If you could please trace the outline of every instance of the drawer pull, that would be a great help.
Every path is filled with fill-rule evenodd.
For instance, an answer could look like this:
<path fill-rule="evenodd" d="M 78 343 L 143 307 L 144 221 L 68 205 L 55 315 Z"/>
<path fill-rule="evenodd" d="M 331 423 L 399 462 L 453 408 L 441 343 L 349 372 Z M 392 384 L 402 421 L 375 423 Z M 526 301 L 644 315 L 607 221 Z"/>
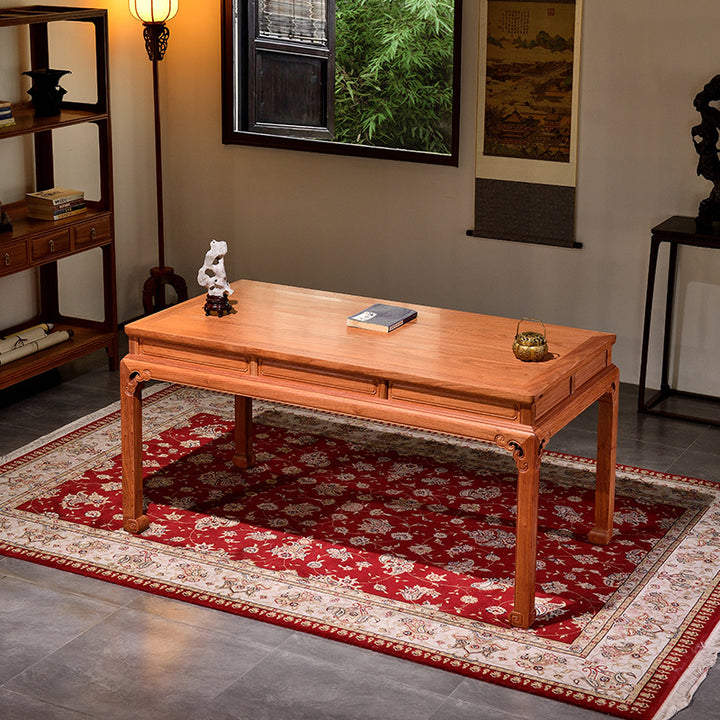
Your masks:
<path fill-rule="evenodd" d="M 9 253 L 5 253 L 4 256 L 4 262 L 5 266 L 9 266 L 10 264 L 10 257 Z"/>
<path fill-rule="evenodd" d="M 55 252 L 55 246 L 54 239 L 51 239 L 49 242 L 49 248 L 50 252 Z"/>
<path fill-rule="evenodd" d="M 92 240 L 95 240 L 96 238 L 96 231 L 95 227 L 93 227 L 90 232 L 90 236 Z"/>

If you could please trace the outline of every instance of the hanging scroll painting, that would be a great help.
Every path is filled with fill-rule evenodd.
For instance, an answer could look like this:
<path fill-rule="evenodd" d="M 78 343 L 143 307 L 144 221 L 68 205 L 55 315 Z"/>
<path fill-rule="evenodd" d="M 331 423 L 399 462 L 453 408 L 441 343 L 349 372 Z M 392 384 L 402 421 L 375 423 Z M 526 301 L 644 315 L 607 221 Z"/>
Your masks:
<path fill-rule="evenodd" d="M 582 0 L 482 0 L 480 24 L 480 74 L 476 154 L 475 224 L 472 234 L 476 236 L 571 247 L 578 247 L 575 237 L 575 202 L 579 63 Z"/>

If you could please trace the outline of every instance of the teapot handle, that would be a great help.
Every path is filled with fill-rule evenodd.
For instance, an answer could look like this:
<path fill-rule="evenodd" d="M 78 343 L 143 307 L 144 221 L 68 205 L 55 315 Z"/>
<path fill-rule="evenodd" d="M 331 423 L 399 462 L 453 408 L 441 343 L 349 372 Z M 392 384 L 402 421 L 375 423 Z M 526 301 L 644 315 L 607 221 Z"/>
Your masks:
<path fill-rule="evenodd" d="M 527 317 L 523 317 L 518 322 L 516 329 L 516 337 L 519 333 L 519 330 L 521 323 L 526 321 L 529 322 L 533 322 L 538 323 L 542 326 L 543 330 L 543 336 L 546 340 L 546 329 L 544 324 L 541 320 Z"/>

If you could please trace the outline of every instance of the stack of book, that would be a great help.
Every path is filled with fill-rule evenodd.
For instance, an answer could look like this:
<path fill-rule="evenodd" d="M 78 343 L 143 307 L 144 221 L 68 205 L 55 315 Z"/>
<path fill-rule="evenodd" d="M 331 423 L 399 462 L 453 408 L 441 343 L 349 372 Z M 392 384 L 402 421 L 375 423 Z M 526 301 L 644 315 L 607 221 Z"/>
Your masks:
<path fill-rule="evenodd" d="M 26 202 L 28 209 L 28 217 L 45 220 L 58 220 L 86 212 L 86 206 L 83 192 L 59 187 L 55 187 L 50 189 L 26 194 Z"/>
<path fill-rule="evenodd" d="M 12 111 L 11 103 L 8 101 L 4 101 L 0 100 L 0 128 L 14 125 L 15 121 L 13 116 Z"/>

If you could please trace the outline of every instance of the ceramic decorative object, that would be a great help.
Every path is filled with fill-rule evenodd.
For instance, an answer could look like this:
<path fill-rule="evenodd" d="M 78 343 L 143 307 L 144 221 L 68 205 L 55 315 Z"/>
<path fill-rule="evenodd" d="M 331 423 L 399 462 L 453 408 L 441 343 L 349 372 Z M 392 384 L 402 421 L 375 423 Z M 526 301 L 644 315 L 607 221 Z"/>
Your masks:
<path fill-rule="evenodd" d="M 529 318 L 522 318 L 518 323 L 516 330 L 516 334 L 513 346 L 513 354 L 520 360 L 526 362 L 537 362 L 543 360 L 548 352 L 545 327 L 542 321 Z M 539 323 L 543 329 L 542 333 L 526 330 L 520 333 L 520 325 L 525 322 L 530 322 Z"/>
<path fill-rule="evenodd" d="M 32 98 L 35 117 L 52 117 L 60 115 L 62 100 L 67 91 L 58 85 L 62 75 L 71 74 L 69 70 L 46 69 L 26 71 L 22 73 L 32 78 L 32 86 L 27 92 Z"/>

